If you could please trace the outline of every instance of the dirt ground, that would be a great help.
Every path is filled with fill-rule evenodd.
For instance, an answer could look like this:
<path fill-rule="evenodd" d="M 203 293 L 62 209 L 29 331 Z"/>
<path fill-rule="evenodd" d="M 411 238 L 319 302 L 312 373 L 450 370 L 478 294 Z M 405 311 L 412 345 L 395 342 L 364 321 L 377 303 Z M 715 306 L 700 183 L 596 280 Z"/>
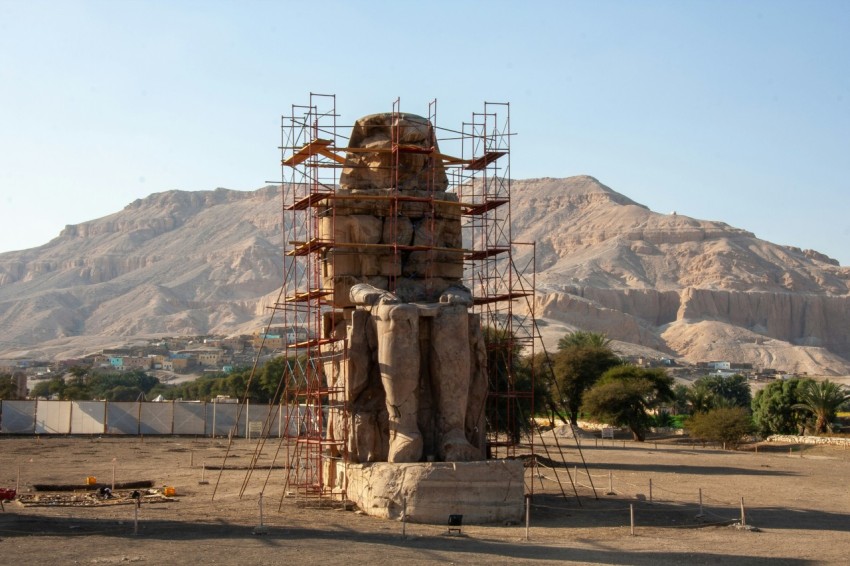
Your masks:
<path fill-rule="evenodd" d="M 834 448 L 765 445 L 734 452 L 699 447 L 677 438 L 647 442 L 582 440 L 587 473 L 572 439 L 561 439 L 563 459 L 554 444 L 537 448 L 545 465 L 526 473 L 534 488 L 527 541 L 525 525 L 464 525 L 461 536 L 447 536 L 445 527 L 375 519 L 353 511 L 282 496 L 285 470 L 272 469 L 263 500 L 265 534 L 254 534 L 259 523 L 259 499 L 268 471 L 256 472 L 246 481 L 245 469 L 205 470 L 201 467 L 221 465 L 228 440 L 181 438 L 132 438 L 4 437 L 0 439 L 0 488 L 14 488 L 19 481 L 21 494 L 49 502 L 48 494 L 32 491 L 33 484 L 82 484 L 88 475 L 110 485 L 114 466 L 116 483 L 151 479 L 157 487 L 174 486 L 176 501 L 117 504 L 86 506 L 25 506 L 12 501 L 0 515 L 0 564 L 115 564 L 135 562 L 151 564 L 286 564 L 335 560 L 345 564 L 507 564 L 699 564 L 710 563 L 783 564 L 847 563 L 850 557 L 850 497 L 846 483 L 850 477 L 850 450 Z M 240 438 L 231 445 L 227 467 L 246 467 L 257 444 Z M 630 535 L 630 504 L 635 514 L 635 536 Z M 740 527 L 742 497 L 747 528 Z M 116 489 L 119 499 L 129 492 Z M 259 459 L 268 465 L 272 456 Z"/>

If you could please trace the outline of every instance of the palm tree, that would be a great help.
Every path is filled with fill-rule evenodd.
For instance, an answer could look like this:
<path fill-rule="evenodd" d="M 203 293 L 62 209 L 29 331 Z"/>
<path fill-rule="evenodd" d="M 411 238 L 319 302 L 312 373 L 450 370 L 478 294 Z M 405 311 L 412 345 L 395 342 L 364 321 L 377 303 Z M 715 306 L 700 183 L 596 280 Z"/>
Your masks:
<path fill-rule="evenodd" d="M 815 434 L 825 433 L 829 429 L 839 407 L 850 398 L 850 394 L 839 385 L 828 380 L 818 382 L 810 380 L 803 383 L 798 393 L 801 402 L 793 406 L 793 408 L 802 409 L 811 413 L 815 418 Z"/>
<path fill-rule="evenodd" d="M 705 413 L 713 408 L 714 395 L 704 383 L 696 382 L 687 391 L 686 398 L 692 415 L 700 413 Z"/>
<path fill-rule="evenodd" d="M 572 347 L 584 347 L 609 348 L 611 341 L 605 333 L 600 333 L 588 331 L 576 331 L 566 335 L 559 340 L 558 345 L 558 350 L 563 350 Z"/>

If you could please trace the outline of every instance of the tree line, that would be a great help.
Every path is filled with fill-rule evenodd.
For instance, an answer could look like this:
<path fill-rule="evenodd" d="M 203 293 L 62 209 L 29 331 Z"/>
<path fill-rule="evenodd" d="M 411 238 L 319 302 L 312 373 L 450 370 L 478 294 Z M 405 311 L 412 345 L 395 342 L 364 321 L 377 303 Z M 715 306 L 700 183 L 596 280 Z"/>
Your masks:
<path fill-rule="evenodd" d="M 557 350 L 545 360 L 549 368 L 549 419 L 566 414 L 574 426 L 580 414 L 614 426 L 627 427 L 635 440 L 642 441 L 649 426 L 665 426 L 674 422 L 671 413 L 685 416 L 684 423 L 686 429 L 693 438 L 716 442 L 732 447 L 749 435 L 824 433 L 831 431 L 839 410 L 850 402 L 850 394 L 841 386 L 828 380 L 791 379 L 772 382 L 753 396 L 745 376 L 738 374 L 730 376 L 708 375 L 699 378 L 689 385 L 678 384 L 662 369 L 648 369 L 625 364 L 614 354 L 604 334 L 579 331 L 567 335 L 559 341 Z"/>
<path fill-rule="evenodd" d="M 745 376 L 702 376 L 689 385 L 675 383 L 663 368 L 644 368 L 623 362 L 614 352 L 605 334 L 581 331 L 571 332 L 559 340 L 556 352 L 538 354 L 533 358 L 523 356 L 519 345 L 505 332 L 488 328 L 483 330 L 488 354 L 488 377 L 492 391 L 516 391 L 516 406 L 505 411 L 497 407 L 489 423 L 494 429 L 509 432 L 516 439 L 530 424 L 533 413 L 548 417 L 553 427 L 557 419 L 576 427 L 580 416 L 629 430 L 636 441 L 643 441 L 651 426 L 669 426 L 685 417 L 684 426 L 692 437 L 734 446 L 748 435 L 795 434 L 806 432 L 822 434 L 831 430 L 838 411 L 848 403 L 850 396 L 844 388 L 827 380 L 791 379 L 772 382 L 752 396 Z M 310 379 L 322 379 L 320 369 L 312 367 L 307 357 L 293 358 L 277 357 L 256 368 L 242 368 L 232 372 L 206 375 L 182 384 L 165 384 L 141 370 L 122 372 L 104 372 L 82 367 L 72 367 L 67 378 L 59 377 L 36 384 L 30 397 L 81 400 L 135 401 L 160 395 L 169 400 L 182 399 L 208 401 L 220 395 L 258 403 L 279 403 L 287 386 L 294 388 Z M 16 391 L 12 374 L 0 375 L 0 399 L 13 399 Z M 518 414 L 515 419 L 501 412 Z M 532 389 L 533 374 L 538 374 Z"/>

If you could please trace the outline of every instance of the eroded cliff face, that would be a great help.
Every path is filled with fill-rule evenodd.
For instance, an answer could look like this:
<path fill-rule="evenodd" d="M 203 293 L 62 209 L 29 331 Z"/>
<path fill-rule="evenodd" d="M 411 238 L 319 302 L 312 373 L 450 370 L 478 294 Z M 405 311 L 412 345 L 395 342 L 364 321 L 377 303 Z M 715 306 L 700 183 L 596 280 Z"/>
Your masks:
<path fill-rule="evenodd" d="M 536 242 L 537 284 L 536 315 L 561 330 L 577 328 L 605 332 L 613 339 L 689 361 L 725 359 L 811 373 L 850 374 L 850 269 L 816 251 L 776 245 L 759 239 L 749 232 L 722 223 L 654 212 L 586 176 L 563 179 L 532 179 L 512 182 L 513 238 L 518 241 Z M 264 324 L 283 278 L 282 239 L 279 189 L 268 187 L 250 193 L 226 190 L 160 193 L 135 201 L 116 214 L 67 228 L 57 238 L 40 248 L 0 254 L 0 328 L 0 352 L 32 347 L 49 340 L 87 336 L 181 333 L 190 334 L 248 332 Z"/>
<path fill-rule="evenodd" d="M 847 373 L 850 369 L 850 270 L 817 251 L 775 245 L 757 238 L 752 233 L 720 223 L 655 213 L 614 192 L 589 176 L 559 180 L 549 179 L 518 181 L 512 185 L 515 215 L 514 234 L 517 240 L 537 242 L 538 290 L 535 315 L 573 327 L 605 332 L 613 339 L 636 344 L 693 362 L 711 359 L 729 359 L 769 367 L 781 361 L 782 369 L 820 373 Z M 703 340 L 693 329 L 710 327 L 725 331 L 706 334 Z"/>

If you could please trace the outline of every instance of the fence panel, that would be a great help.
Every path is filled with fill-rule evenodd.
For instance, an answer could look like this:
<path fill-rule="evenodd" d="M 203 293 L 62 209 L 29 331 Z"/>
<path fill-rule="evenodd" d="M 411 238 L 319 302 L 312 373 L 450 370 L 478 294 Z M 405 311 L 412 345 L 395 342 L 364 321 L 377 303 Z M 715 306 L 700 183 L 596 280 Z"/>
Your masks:
<path fill-rule="evenodd" d="M 178 435 L 204 435 L 206 426 L 205 419 L 207 403 L 175 402 L 173 405 L 173 434 Z"/>
<path fill-rule="evenodd" d="M 270 406 L 267 404 L 256 404 L 249 405 L 248 420 L 249 423 L 260 423 L 260 431 L 267 431 L 267 436 L 272 437 L 278 436 L 277 422 L 279 411 L 279 405 Z M 261 432 L 251 431 L 251 437 L 255 438 L 259 436 Z M 245 420 L 243 416 L 242 420 Z"/>
<path fill-rule="evenodd" d="M 169 402 L 153 402 L 151 403 L 143 403 L 141 409 L 140 428 L 140 434 L 149 435 L 165 435 L 172 434 L 173 426 L 173 403 Z"/>
<path fill-rule="evenodd" d="M 35 430 L 36 414 L 36 401 L 29 401 L 5 400 L 0 403 L 0 432 L 7 434 L 33 434 Z"/>
<path fill-rule="evenodd" d="M 210 403 L 207 408 L 206 415 L 206 430 L 208 435 L 221 436 L 228 436 L 237 424 L 236 419 L 239 405 L 235 403 Z M 244 421 L 244 413 L 240 420 Z"/>
<path fill-rule="evenodd" d="M 135 435 L 139 434 L 139 414 L 141 407 L 140 402 L 108 402 L 106 413 L 106 430 L 107 434 L 128 434 Z"/>
<path fill-rule="evenodd" d="M 71 406 L 71 401 L 37 401 L 36 415 L 35 434 L 70 434 Z"/>
<path fill-rule="evenodd" d="M 72 401 L 71 414 L 71 434 L 103 434 L 105 430 L 106 415 L 105 410 L 105 401 Z"/>

